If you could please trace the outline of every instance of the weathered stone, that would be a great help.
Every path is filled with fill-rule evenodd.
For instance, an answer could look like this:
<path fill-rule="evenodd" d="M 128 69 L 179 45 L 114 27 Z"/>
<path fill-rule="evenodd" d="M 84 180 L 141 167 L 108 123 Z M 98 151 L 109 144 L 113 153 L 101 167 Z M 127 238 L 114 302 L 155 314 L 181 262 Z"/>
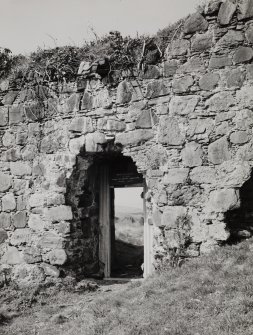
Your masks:
<path fill-rule="evenodd" d="M 0 244 L 4 243 L 7 238 L 8 240 L 8 235 L 6 231 L 4 229 L 0 228 Z"/>
<path fill-rule="evenodd" d="M 185 136 L 182 133 L 180 129 L 177 121 L 175 118 L 167 116 L 162 116 L 160 119 L 158 135 L 158 139 L 160 143 L 165 144 L 177 146 L 183 144 L 185 140 Z"/>
<path fill-rule="evenodd" d="M 196 95 L 192 95 L 188 96 L 174 96 L 171 100 L 169 105 L 170 115 L 178 114 L 179 115 L 187 115 L 193 113 L 200 99 L 200 97 Z"/>
<path fill-rule="evenodd" d="M 211 56 L 209 64 L 209 69 L 219 69 L 228 66 L 232 65 L 232 60 L 229 56 L 225 55 L 215 55 L 215 54 Z"/>
<path fill-rule="evenodd" d="M 85 91 L 82 99 L 81 108 L 82 109 L 87 110 L 91 110 L 93 105 L 93 97 L 90 93 L 86 92 Z"/>
<path fill-rule="evenodd" d="M 19 228 L 24 228 L 26 227 L 27 219 L 26 212 L 24 211 L 19 211 L 21 212 L 16 212 L 13 216 L 13 223 L 14 227 Z"/>
<path fill-rule="evenodd" d="M 186 75 L 186 76 L 173 80 L 172 87 L 174 92 L 177 93 L 182 93 L 186 92 L 190 89 L 194 82 L 192 76 Z"/>
<path fill-rule="evenodd" d="M 185 63 L 179 67 L 177 72 L 180 73 L 191 73 L 195 72 L 197 73 L 206 71 L 205 70 L 205 65 L 202 59 L 198 56 L 194 56 L 189 59 L 188 59 L 186 63 Z"/>
<path fill-rule="evenodd" d="M 99 108 L 110 109 L 112 106 L 112 97 L 111 97 L 108 89 L 107 88 L 103 88 L 105 89 L 99 91 L 93 99 L 93 108 Z"/>
<path fill-rule="evenodd" d="M 240 46 L 235 52 L 233 58 L 233 63 L 235 64 L 242 63 L 250 61 L 253 57 L 253 49 L 249 47 Z"/>
<path fill-rule="evenodd" d="M 31 174 L 32 170 L 30 165 L 29 164 L 29 163 L 22 162 L 16 161 L 18 162 L 12 162 L 10 163 L 11 173 L 16 176 L 32 175 Z"/>
<path fill-rule="evenodd" d="M 166 227 L 166 229 L 174 229 L 178 228 L 179 225 L 178 220 L 183 216 L 186 214 L 186 208 L 181 206 L 175 206 L 171 207 L 166 207 L 165 211 L 163 213 L 161 222 L 161 226 Z"/>
<path fill-rule="evenodd" d="M 181 184 L 186 182 L 189 174 L 189 169 L 187 168 L 172 168 L 168 170 L 168 174 L 164 177 L 164 181 L 163 181 L 165 185 L 170 184 Z"/>
<path fill-rule="evenodd" d="M 0 192 L 3 192 L 9 190 L 9 189 L 12 185 L 12 178 L 8 175 L 4 173 L 0 172 Z"/>
<path fill-rule="evenodd" d="M 150 82 L 147 86 L 147 90 L 146 97 L 150 99 L 165 95 L 169 94 L 169 92 L 168 88 L 164 85 L 163 81 L 156 80 L 152 82 Z"/>
<path fill-rule="evenodd" d="M 67 220 L 72 220 L 73 216 L 72 212 L 71 207 L 62 205 L 58 206 L 57 206 L 45 209 L 45 214 L 46 218 L 54 222 L 58 222 L 62 220 L 65 221 L 63 220 L 69 221 Z"/>
<path fill-rule="evenodd" d="M 207 30 L 208 26 L 208 23 L 204 17 L 199 13 L 194 13 L 185 21 L 183 29 L 186 34 L 198 32 L 196 31 L 203 31 Z"/>
<path fill-rule="evenodd" d="M 217 86 L 220 79 L 220 77 L 218 73 L 207 73 L 200 78 L 199 83 L 200 89 L 208 91 L 210 91 L 212 90 Z"/>
<path fill-rule="evenodd" d="M 205 166 L 198 166 L 192 170 L 190 174 L 190 178 L 193 183 L 202 184 L 210 184 L 214 183 L 215 179 L 215 169 L 211 167 Z"/>
<path fill-rule="evenodd" d="M 2 139 L 2 142 L 5 147 L 9 147 L 14 145 L 15 141 L 15 135 L 12 133 L 8 131 L 6 131 Z"/>
<path fill-rule="evenodd" d="M 3 154 L 1 158 L 4 162 L 5 161 L 11 162 L 19 160 L 21 157 L 21 155 L 20 148 L 15 148 L 17 147 L 6 150 Z"/>
<path fill-rule="evenodd" d="M 220 93 L 214 94 L 211 98 L 206 101 L 206 106 L 207 106 L 209 111 L 214 112 L 219 112 L 229 110 L 227 109 L 235 103 L 233 96 L 230 92 L 222 92 Z"/>
<path fill-rule="evenodd" d="M 226 138 L 227 137 L 222 137 L 209 145 L 208 150 L 208 158 L 211 163 L 216 164 L 220 164 L 225 161 L 230 159 L 230 155 L 228 146 L 228 142 Z"/>
<path fill-rule="evenodd" d="M 85 148 L 86 152 L 97 152 L 99 145 L 100 145 L 107 142 L 106 138 L 104 133 L 96 132 L 95 133 L 87 134 L 85 138 Z"/>
<path fill-rule="evenodd" d="M 230 128 L 229 123 L 226 121 L 223 122 L 219 125 L 217 126 L 215 130 L 215 134 L 218 136 L 221 135 L 225 135 L 229 132 Z"/>
<path fill-rule="evenodd" d="M 9 193 L 5 195 L 2 198 L 2 210 L 5 212 L 11 211 L 16 209 L 16 201 L 13 193 Z"/>
<path fill-rule="evenodd" d="M 244 40 L 244 36 L 242 32 L 240 31 L 233 30 L 229 30 L 216 44 L 216 47 L 221 48 L 232 47 L 242 43 Z"/>
<path fill-rule="evenodd" d="M 92 119 L 89 117 L 77 117 L 72 120 L 69 129 L 69 131 L 78 133 L 85 134 L 91 132 L 93 132 L 94 129 L 92 123 Z"/>
<path fill-rule="evenodd" d="M 190 47 L 190 43 L 188 40 L 184 39 L 177 39 L 171 42 L 166 50 L 166 54 L 169 56 L 180 56 L 185 55 Z"/>
<path fill-rule="evenodd" d="M 151 110 L 146 110 L 142 111 L 140 115 L 136 121 L 136 128 L 151 128 L 156 124 L 158 123 L 158 119 L 155 113 L 150 109 Z"/>
<path fill-rule="evenodd" d="M 23 263 L 25 264 L 15 266 L 13 270 L 12 277 L 13 281 L 17 284 L 19 288 L 24 289 L 31 289 L 31 287 L 38 287 L 38 285 L 45 281 L 45 275 L 43 269 L 38 266 L 40 265 L 34 264 L 29 264 Z"/>
<path fill-rule="evenodd" d="M 21 251 L 20 253 L 16 247 L 9 246 L 6 252 L 3 256 L 1 260 L 2 265 L 3 264 L 7 264 L 14 265 L 24 263 L 24 261 Z"/>
<path fill-rule="evenodd" d="M 13 104 L 13 106 L 9 108 L 9 123 L 10 125 L 17 124 L 21 123 L 23 121 L 24 115 L 24 110 L 23 105 L 18 105 L 14 106 Z"/>
<path fill-rule="evenodd" d="M 215 184 L 217 184 L 217 186 L 223 185 L 225 187 L 233 187 L 237 188 L 242 186 L 250 177 L 252 168 L 248 162 L 241 162 L 231 161 L 232 160 L 222 163 L 216 170 L 216 177 Z"/>
<path fill-rule="evenodd" d="M 203 154 L 202 150 L 201 145 L 196 143 L 197 142 L 188 142 L 185 147 L 182 151 L 182 158 L 184 166 L 189 167 L 193 167 L 197 166 L 202 165 L 202 154 Z"/>
<path fill-rule="evenodd" d="M 29 247 L 25 249 L 24 254 L 24 261 L 29 264 L 32 264 L 37 263 L 42 261 L 42 258 L 41 253 L 39 249 L 35 247 Z"/>
<path fill-rule="evenodd" d="M 201 34 L 196 34 L 192 39 L 191 49 L 194 51 L 204 52 L 205 51 L 211 48 L 213 42 L 213 38 L 212 34 L 208 32 L 209 33 Z"/>
<path fill-rule="evenodd" d="M 226 189 L 211 191 L 209 201 L 207 205 L 208 210 L 216 212 L 225 212 L 238 208 L 240 204 L 239 191 L 231 188 L 232 189 Z"/>
<path fill-rule="evenodd" d="M 65 251 L 62 249 L 55 249 L 51 251 L 48 256 L 49 258 L 50 264 L 55 265 L 61 265 L 65 264 L 67 260 L 67 256 Z"/>
<path fill-rule="evenodd" d="M 242 131 L 235 131 L 237 132 L 233 132 L 230 136 L 230 142 L 236 144 L 243 144 L 247 142 L 248 142 L 249 138 L 248 134 L 246 133 L 248 132 Z"/>
<path fill-rule="evenodd" d="M 0 213 L 0 228 L 2 228 L 6 230 L 10 230 L 11 226 L 11 218 L 10 214 L 4 213 Z"/>
<path fill-rule="evenodd" d="M 218 22 L 222 25 L 228 25 L 230 22 L 236 10 L 236 4 L 229 0 L 227 0 L 221 4 L 220 9 L 218 15 Z"/>
<path fill-rule="evenodd" d="M 56 233 L 52 231 L 47 231 L 49 232 L 44 232 L 42 236 L 37 243 L 37 246 L 43 249 L 61 249 L 63 244 L 63 241 L 61 237 Z"/>
<path fill-rule="evenodd" d="M 117 95 L 116 102 L 119 104 L 124 104 L 130 102 L 132 98 L 132 91 L 129 83 L 125 80 L 121 82 L 120 83 L 117 88 Z"/>
<path fill-rule="evenodd" d="M 0 107 L 0 126 L 3 126 L 7 125 L 8 119 L 8 108 L 4 107 Z"/>
<path fill-rule="evenodd" d="M 244 19 L 253 17 L 253 1 L 251 0 L 239 0 L 237 1 L 238 7 L 238 19 L 240 20 L 244 20 Z"/>
<path fill-rule="evenodd" d="M 46 276 L 49 276 L 57 278 L 60 276 L 60 270 L 58 269 L 54 266 L 49 264 L 44 263 L 42 264 L 41 265 L 41 266 L 43 269 Z"/>
<path fill-rule="evenodd" d="M 251 108 L 252 107 L 253 99 L 253 87 L 251 86 L 243 86 L 241 89 L 236 92 L 236 96 L 237 100 L 240 104 L 240 107 L 246 107 Z"/>
<path fill-rule="evenodd" d="M 3 97 L 2 102 L 5 105 L 12 105 L 16 98 L 19 92 L 17 91 L 10 91 Z"/>
<path fill-rule="evenodd" d="M 195 137 L 196 135 L 199 137 L 198 135 L 202 135 L 208 138 L 211 133 L 213 130 L 214 126 L 214 122 L 213 120 L 209 118 L 210 119 L 198 119 L 190 120 L 189 125 L 188 132 L 187 130 L 187 135 L 191 137 Z"/>
<path fill-rule="evenodd" d="M 40 214 L 35 214 L 31 213 L 29 217 L 28 223 L 28 227 L 32 229 L 32 230 L 37 232 L 45 230 L 45 229 L 48 225 L 48 223 L 44 220 L 42 218 Z"/>
<path fill-rule="evenodd" d="M 239 69 L 234 69 L 230 71 L 229 71 L 226 76 L 226 80 L 227 86 L 228 88 L 235 87 L 240 87 L 242 86 L 245 79 L 245 73 Z"/>
<path fill-rule="evenodd" d="M 47 206 L 50 206 L 61 205 L 65 203 L 65 198 L 63 194 L 55 193 L 51 193 L 47 194 L 47 200 L 46 198 L 47 204 Z"/>
<path fill-rule="evenodd" d="M 85 139 L 84 135 L 82 136 L 80 136 L 76 138 L 70 139 L 69 144 L 69 149 L 71 153 L 76 154 L 76 155 L 80 153 L 80 150 L 84 147 L 86 139 Z"/>
<path fill-rule="evenodd" d="M 245 33 L 246 37 L 248 43 L 253 43 L 253 25 L 250 25 L 247 29 Z"/>
<path fill-rule="evenodd" d="M 40 148 L 41 152 L 49 154 L 55 152 L 60 148 L 60 144 L 58 138 L 56 138 L 55 133 L 54 135 L 53 133 L 46 136 L 42 139 Z"/>
<path fill-rule="evenodd" d="M 153 131 L 148 129 L 147 130 L 141 129 L 137 129 L 139 130 L 134 130 L 130 132 L 119 134 L 116 135 L 115 139 L 115 143 L 119 143 L 123 145 L 124 146 L 133 145 L 137 145 L 141 143 L 145 142 L 149 140 L 154 137 L 154 133 Z"/>
<path fill-rule="evenodd" d="M 160 78 L 161 75 L 159 67 L 155 65 L 147 65 L 142 76 L 143 79 L 156 79 Z"/>
<path fill-rule="evenodd" d="M 80 103 L 81 97 L 79 93 L 74 93 L 68 98 L 67 103 L 69 113 L 70 112 L 75 112 L 79 110 L 80 108 Z"/>
<path fill-rule="evenodd" d="M 152 220 L 155 226 L 160 227 L 161 225 L 162 214 L 160 210 L 157 208 L 156 207 L 153 211 L 152 216 Z"/>
<path fill-rule="evenodd" d="M 106 122 L 105 126 L 102 128 L 109 131 L 124 131 L 126 127 L 126 124 L 123 122 L 111 119 L 108 119 Z"/>
<path fill-rule="evenodd" d="M 163 63 L 164 77 L 169 77 L 173 76 L 176 72 L 178 67 L 178 64 L 176 60 L 168 60 L 170 61 L 166 61 Z"/>
<path fill-rule="evenodd" d="M 34 193 L 36 194 L 32 194 L 29 200 L 29 205 L 32 207 L 40 207 L 44 205 L 46 199 L 46 195 L 41 193 Z"/>
<path fill-rule="evenodd" d="M 209 2 L 205 5 L 204 12 L 207 15 L 211 15 L 216 13 L 216 11 L 217 13 L 220 7 L 221 3 L 221 1 L 219 0 L 215 0 L 210 2 Z"/>
<path fill-rule="evenodd" d="M 230 237 L 230 233 L 226 228 L 226 223 L 215 220 L 216 221 L 212 221 L 212 224 L 208 225 L 208 236 L 212 239 L 216 240 L 217 241 L 226 241 Z"/>
<path fill-rule="evenodd" d="M 43 105 L 39 104 L 41 103 L 32 102 L 27 105 L 24 106 L 24 112 L 27 119 L 30 120 L 35 121 L 40 120 L 44 117 L 44 113 L 45 113 Z"/>
<path fill-rule="evenodd" d="M 28 228 L 22 228 L 20 229 L 16 229 L 13 233 L 10 239 L 10 241 L 11 245 L 16 246 L 27 244 L 28 244 L 31 242 L 32 238 L 31 230 Z"/>

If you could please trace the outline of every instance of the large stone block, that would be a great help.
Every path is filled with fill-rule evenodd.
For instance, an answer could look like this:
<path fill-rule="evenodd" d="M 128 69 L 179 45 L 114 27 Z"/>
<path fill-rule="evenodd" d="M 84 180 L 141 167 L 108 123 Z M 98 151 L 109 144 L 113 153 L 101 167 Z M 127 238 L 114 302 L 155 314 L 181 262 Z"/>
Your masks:
<path fill-rule="evenodd" d="M 230 22 L 236 10 L 236 4 L 229 0 L 227 0 L 221 4 L 220 9 L 218 15 L 218 22 L 222 25 L 228 25 Z"/>
<path fill-rule="evenodd" d="M 40 214 L 35 214 L 31 213 L 29 217 L 28 223 L 28 227 L 32 229 L 33 231 L 38 232 L 45 230 L 45 228 L 48 228 L 48 224 L 49 225 L 47 221 L 43 220 Z"/>
<path fill-rule="evenodd" d="M 182 184 L 186 182 L 188 178 L 189 173 L 189 169 L 187 168 L 172 168 L 170 169 L 169 169 L 167 174 L 164 178 L 163 182 L 165 185 L 170 184 Z"/>
<path fill-rule="evenodd" d="M 27 223 L 27 216 L 25 211 L 21 211 L 16 213 L 13 215 L 13 224 L 15 228 L 25 228 Z"/>
<path fill-rule="evenodd" d="M 175 118 L 167 116 L 163 116 L 160 118 L 158 134 L 158 139 L 160 143 L 175 146 L 180 146 L 184 143 L 185 139 L 185 135 L 183 134 L 182 133 L 180 129 L 177 121 Z"/>
<path fill-rule="evenodd" d="M 131 101 L 132 97 L 132 90 L 129 83 L 125 80 L 121 82 L 120 83 L 117 88 L 117 93 L 116 102 L 119 104 L 123 104 L 128 103 Z"/>
<path fill-rule="evenodd" d="M 211 48 L 211 47 L 213 43 L 213 36 L 210 32 L 203 34 L 197 34 L 192 38 L 192 42 L 191 47 L 193 51 L 203 52 Z"/>
<path fill-rule="evenodd" d="M 93 101 L 93 108 L 99 108 L 110 109 L 112 106 L 112 98 L 110 94 L 108 89 L 106 88 L 103 89 L 97 92 L 96 96 L 94 96 Z"/>
<path fill-rule="evenodd" d="M 214 89 L 218 84 L 219 83 L 220 77 L 218 73 L 207 73 L 201 77 L 199 81 L 199 85 L 202 90 L 210 91 Z"/>
<path fill-rule="evenodd" d="M 229 30 L 216 44 L 216 48 L 223 48 L 230 47 L 230 48 L 242 43 L 244 40 L 244 36 L 242 32 L 240 31 L 233 30 Z"/>
<path fill-rule="evenodd" d="M 63 244 L 63 240 L 56 232 L 50 231 L 46 231 L 48 232 L 44 232 L 42 236 L 37 243 L 37 246 L 43 249 L 62 249 Z"/>
<path fill-rule="evenodd" d="M 230 156 L 228 142 L 226 138 L 227 137 L 222 137 L 209 145 L 208 150 L 208 159 L 211 163 L 216 164 L 220 164 L 230 159 L 231 155 Z"/>
<path fill-rule="evenodd" d="M 214 112 L 219 112 L 228 110 L 230 106 L 231 106 L 235 104 L 235 101 L 233 95 L 229 92 L 220 92 L 222 93 L 217 93 L 212 96 L 211 98 L 206 101 L 206 106 L 207 106 L 209 111 Z"/>
<path fill-rule="evenodd" d="M 161 77 L 161 75 L 159 67 L 155 65 L 147 65 L 143 72 L 142 77 L 144 79 L 157 79 Z"/>
<path fill-rule="evenodd" d="M 226 223 L 215 220 L 214 221 L 213 219 L 212 224 L 208 225 L 208 231 L 207 236 L 214 240 L 219 241 L 227 241 L 230 236 L 230 232 L 226 229 Z"/>
<path fill-rule="evenodd" d="M 85 140 L 85 148 L 86 152 L 97 152 L 99 145 L 106 143 L 107 141 L 104 133 L 96 132 L 95 133 L 91 133 L 86 135 Z"/>
<path fill-rule="evenodd" d="M 11 211 L 16 209 L 16 201 L 13 193 L 9 193 L 7 194 L 2 197 L 2 211 L 6 212 Z"/>
<path fill-rule="evenodd" d="M 2 228 L 6 230 L 10 230 L 11 228 L 11 215 L 7 213 L 0 213 L 0 228 Z"/>
<path fill-rule="evenodd" d="M 221 185 L 228 188 L 233 187 L 238 188 L 242 186 L 246 181 L 250 179 L 251 171 L 252 168 L 248 162 L 237 161 L 235 160 L 231 160 L 223 163 L 219 166 L 216 169 L 216 178 L 215 183 L 217 186 L 221 186 Z"/>
<path fill-rule="evenodd" d="M 235 70 L 230 70 L 226 75 L 226 83 L 228 88 L 236 87 L 240 87 L 242 86 L 245 79 L 245 73 L 240 69 L 233 69 Z"/>
<path fill-rule="evenodd" d="M 163 81 L 157 80 L 154 81 L 149 83 L 148 82 L 147 89 L 146 97 L 150 99 L 169 94 L 169 89 L 164 85 Z"/>
<path fill-rule="evenodd" d="M 34 193 L 36 194 L 32 194 L 29 200 L 29 204 L 32 208 L 35 207 L 42 207 L 44 204 L 46 200 L 46 194 L 38 193 Z"/>
<path fill-rule="evenodd" d="M 90 93 L 86 92 L 85 91 L 82 99 L 81 108 L 82 109 L 87 110 L 91 110 L 93 105 L 93 97 Z"/>
<path fill-rule="evenodd" d="M 57 152 L 59 150 L 60 146 L 60 145 L 59 141 L 55 133 L 54 135 L 53 133 L 46 136 L 42 139 L 40 149 L 42 153 L 48 153 L 48 154 Z"/>
<path fill-rule="evenodd" d="M 238 7 L 238 19 L 241 20 L 253 17 L 253 0 L 239 0 L 237 1 Z"/>
<path fill-rule="evenodd" d="M 10 125 L 17 124 L 21 123 L 23 121 L 24 115 L 24 109 L 23 105 L 18 105 L 14 106 L 13 104 L 13 106 L 9 108 L 9 123 Z"/>
<path fill-rule="evenodd" d="M 18 176 L 31 175 L 32 171 L 31 167 L 29 163 L 17 161 L 18 162 L 12 162 L 10 163 L 11 173 L 16 176 Z"/>
<path fill-rule="evenodd" d="M 50 264 L 55 265 L 63 265 L 65 264 L 67 260 L 67 256 L 65 250 L 61 249 L 55 249 L 51 251 L 48 256 Z"/>
<path fill-rule="evenodd" d="M 174 96 L 171 100 L 169 105 L 170 115 L 178 114 L 179 115 L 187 115 L 193 113 L 196 107 L 200 100 L 200 97 L 196 95 L 190 95 L 188 96 Z"/>
<path fill-rule="evenodd" d="M 84 135 L 78 137 L 71 139 L 70 138 L 69 145 L 69 149 L 71 153 L 77 155 L 79 154 L 81 149 L 84 147 L 86 139 Z"/>
<path fill-rule="evenodd" d="M 209 201 L 207 205 L 207 209 L 210 211 L 219 212 L 225 212 L 238 208 L 240 205 L 239 191 L 231 188 L 232 189 L 225 189 L 212 191 L 210 194 Z"/>
<path fill-rule="evenodd" d="M 206 19 L 199 13 L 195 13 L 191 15 L 190 16 L 187 20 L 186 18 L 186 20 L 183 27 L 183 31 L 187 34 L 192 33 L 194 33 L 198 31 L 203 31 L 207 30 L 208 26 L 208 23 Z"/>
<path fill-rule="evenodd" d="M 6 107 L 0 107 L 0 126 L 4 126 L 7 125 L 8 119 L 8 108 Z"/>
<path fill-rule="evenodd" d="M 168 60 L 170 61 L 165 61 L 163 65 L 163 71 L 164 77 L 169 77 L 173 76 L 176 72 L 178 67 L 178 62 L 175 60 Z"/>
<path fill-rule="evenodd" d="M 199 167 L 195 167 L 190 173 L 190 178 L 193 183 L 200 184 L 211 184 L 215 182 L 216 175 L 215 173 L 215 169 L 211 167 L 205 166 L 197 166 Z"/>
<path fill-rule="evenodd" d="M 186 63 L 185 63 L 179 67 L 177 72 L 180 73 L 197 73 L 201 72 L 201 73 L 205 71 L 205 65 L 202 59 L 198 56 L 194 56 L 190 58 L 189 58 Z"/>
<path fill-rule="evenodd" d="M 24 261 L 22 253 L 18 251 L 19 250 L 15 247 L 9 246 L 6 252 L 3 256 L 1 260 L 1 263 L 4 264 L 14 265 L 24 263 Z"/>
<path fill-rule="evenodd" d="M 12 185 L 12 178 L 8 175 L 4 173 L 0 172 L 0 192 L 4 192 L 8 190 L 9 190 Z"/>
<path fill-rule="evenodd" d="M 8 239 L 8 235 L 6 231 L 4 229 L 0 228 L 0 244 L 4 243 L 6 239 L 7 240 Z"/>
<path fill-rule="evenodd" d="M 161 221 L 161 226 L 166 227 L 166 229 L 177 229 L 179 225 L 178 226 L 178 221 L 182 216 L 186 215 L 187 210 L 186 207 L 178 206 L 172 206 L 170 207 L 166 207 L 165 211 L 163 213 Z"/>
<path fill-rule="evenodd" d="M 176 79 L 173 80 L 172 85 L 173 91 L 176 93 L 184 93 L 188 91 L 192 86 L 194 82 L 192 76 L 188 75 L 187 75 L 180 78 Z"/>
<path fill-rule="evenodd" d="M 240 46 L 235 52 L 233 58 L 233 63 L 236 64 L 242 63 L 250 61 L 253 57 L 253 49 L 250 47 Z"/>
<path fill-rule="evenodd" d="M 22 228 L 20 229 L 16 229 L 13 233 L 10 239 L 10 244 L 14 246 L 17 246 L 26 244 L 30 244 L 32 240 L 32 231 L 28 228 Z"/>
<path fill-rule="evenodd" d="M 193 167 L 202 165 L 202 157 L 203 153 L 202 150 L 201 145 L 195 142 L 188 142 L 185 147 L 182 151 L 182 158 L 184 166 L 189 167 Z"/>
<path fill-rule="evenodd" d="M 3 97 L 2 102 L 2 104 L 7 105 L 12 105 L 16 98 L 19 92 L 18 90 L 16 91 L 11 90 Z"/>
<path fill-rule="evenodd" d="M 173 41 L 172 41 L 167 48 L 166 51 L 167 56 L 180 56 L 185 55 L 190 47 L 190 43 L 188 40 L 184 39 L 177 39 Z"/>
<path fill-rule="evenodd" d="M 219 69 L 227 66 L 231 66 L 232 64 L 232 59 L 227 55 L 215 55 L 215 54 L 211 56 L 209 63 L 209 69 Z"/>
<path fill-rule="evenodd" d="M 139 129 L 116 135 L 115 142 L 116 143 L 122 144 L 124 146 L 133 145 L 137 145 L 141 143 L 145 142 L 153 138 L 154 134 L 153 130 L 147 129 Z"/>
<path fill-rule="evenodd" d="M 68 98 L 67 102 L 68 112 L 75 112 L 79 111 L 80 107 L 80 105 L 81 95 L 78 93 L 74 93 Z"/>
<path fill-rule="evenodd" d="M 233 132 L 230 136 L 230 142 L 236 144 L 243 144 L 249 141 L 249 137 L 246 131 L 235 131 L 237 132 Z"/>
<path fill-rule="evenodd" d="M 69 131 L 77 133 L 85 134 L 91 132 L 93 132 L 94 129 L 92 123 L 92 119 L 89 117 L 75 117 L 71 122 L 69 129 Z"/>
<path fill-rule="evenodd" d="M 25 255 L 23 256 L 26 263 L 31 264 L 37 263 L 42 261 L 41 251 L 38 248 L 34 247 L 29 247 L 25 249 L 23 254 Z"/>
<path fill-rule="evenodd" d="M 247 28 L 245 33 L 246 37 L 248 43 L 253 43 L 253 27 L 252 23 L 249 27 L 248 25 L 248 28 Z"/>
<path fill-rule="evenodd" d="M 148 129 L 146 128 L 151 128 L 156 124 L 158 123 L 158 118 L 154 112 L 153 110 L 149 109 L 150 110 L 146 110 L 142 111 L 140 115 L 136 121 L 136 128 L 143 128 Z"/>
<path fill-rule="evenodd" d="M 35 121 L 40 120 L 44 117 L 44 113 L 45 113 L 43 104 L 35 102 L 32 102 L 27 105 L 24 106 L 24 110 L 26 118 L 29 120 Z"/>
<path fill-rule="evenodd" d="M 5 147 L 9 147 L 14 145 L 15 143 L 15 134 L 11 133 L 13 132 L 6 131 L 3 136 L 2 139 L 2 143 Z"/>
<path fill-rule="evenodd" d="M 252 108 L 253 100 L 253 87 L 251 86 L 244 86 L 239 90 L 237 91 L 236 96 L 238 103 L 239 101 L 240 107 L 246 107 Z"/>
<path fill-rule="evenodd" d="M 46 276 L 49 276 L 57 278 L 60 276 L 60 270 L 56 267 L 52 265 L 44 263 L 40 265 L 43 269 Z"/>
<path fill-rule="evenodd" d="M 71 207 L 69 206 L 60 205 L 60 206 L 51 207 L 44 210 L 46 218 L 51 221 L 55 222 L 72 220 L 73 216 Z"/>

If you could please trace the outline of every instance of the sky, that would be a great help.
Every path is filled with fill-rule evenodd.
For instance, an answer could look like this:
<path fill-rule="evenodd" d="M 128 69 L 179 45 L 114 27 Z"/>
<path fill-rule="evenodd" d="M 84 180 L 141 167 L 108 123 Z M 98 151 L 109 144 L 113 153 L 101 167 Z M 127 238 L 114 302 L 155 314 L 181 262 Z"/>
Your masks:
<path fill-rule="evenodd" d="M 143 188 L 139 187 L 133 187 L 129 188 L 115 188 L 115 211 L 117 212 L 121 212 L 122 210 L 126 211 L 129 207 L 136 209 L 140 209 L 142 212 L 143 208 L 143 200 L 141 197 L 142 191 L 143 193 Z"/>
<path fill-rule="evenodd" d="M 35 50 L 39 47 L 43 48 L 66 45 L 81 46 L 85 40 L 94 39 L 93 30 L 100 36 L 112 30 L 118 30 L 124 35 L 134 36 L 137 34 L 152 34 L 190 13 L 195 11 L 196 7 L 202 0 L 0 0 L 0 47 L 5 47 L 11 49 L 14 54 L 20 53 L 27 54 Z"/>

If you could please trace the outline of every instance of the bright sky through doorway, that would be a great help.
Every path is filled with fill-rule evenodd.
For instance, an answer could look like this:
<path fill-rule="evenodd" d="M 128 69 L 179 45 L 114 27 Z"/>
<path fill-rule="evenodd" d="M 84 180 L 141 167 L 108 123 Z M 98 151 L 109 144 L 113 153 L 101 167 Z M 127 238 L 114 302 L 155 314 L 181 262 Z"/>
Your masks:
<path fill-rule="evenodd" d="M 143 209 L 143 200 L 141 197 L 141 193 L 143 192 L 143 188 L 141 187 L 135 187 L 129 188 L 125 187 L 127 188 L 115 188 L 115 210 L 119 212 L 124 211 L 130 212 L 132 208 L 133 209 L 135 213 L 137 210 L 142 211 Z"/>

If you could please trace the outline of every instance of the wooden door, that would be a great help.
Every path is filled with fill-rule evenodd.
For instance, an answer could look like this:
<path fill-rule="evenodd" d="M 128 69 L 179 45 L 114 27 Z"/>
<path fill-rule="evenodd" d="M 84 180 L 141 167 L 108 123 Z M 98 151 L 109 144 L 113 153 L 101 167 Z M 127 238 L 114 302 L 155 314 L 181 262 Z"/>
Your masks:
<path fill-rule="evenodd" d="M 100 167 L 100 188 L 99 211 L 99 223 L 100 227 L 99 246 L 99 256 L 100 262 L 104 264 L 104 277 L 109 278 L 111 274 L 111 240 L 110 207 L 111 209 L 110 200 L 111 196 L 110 196 L 109 173 L 109 169 L 107 165 Z"/>

